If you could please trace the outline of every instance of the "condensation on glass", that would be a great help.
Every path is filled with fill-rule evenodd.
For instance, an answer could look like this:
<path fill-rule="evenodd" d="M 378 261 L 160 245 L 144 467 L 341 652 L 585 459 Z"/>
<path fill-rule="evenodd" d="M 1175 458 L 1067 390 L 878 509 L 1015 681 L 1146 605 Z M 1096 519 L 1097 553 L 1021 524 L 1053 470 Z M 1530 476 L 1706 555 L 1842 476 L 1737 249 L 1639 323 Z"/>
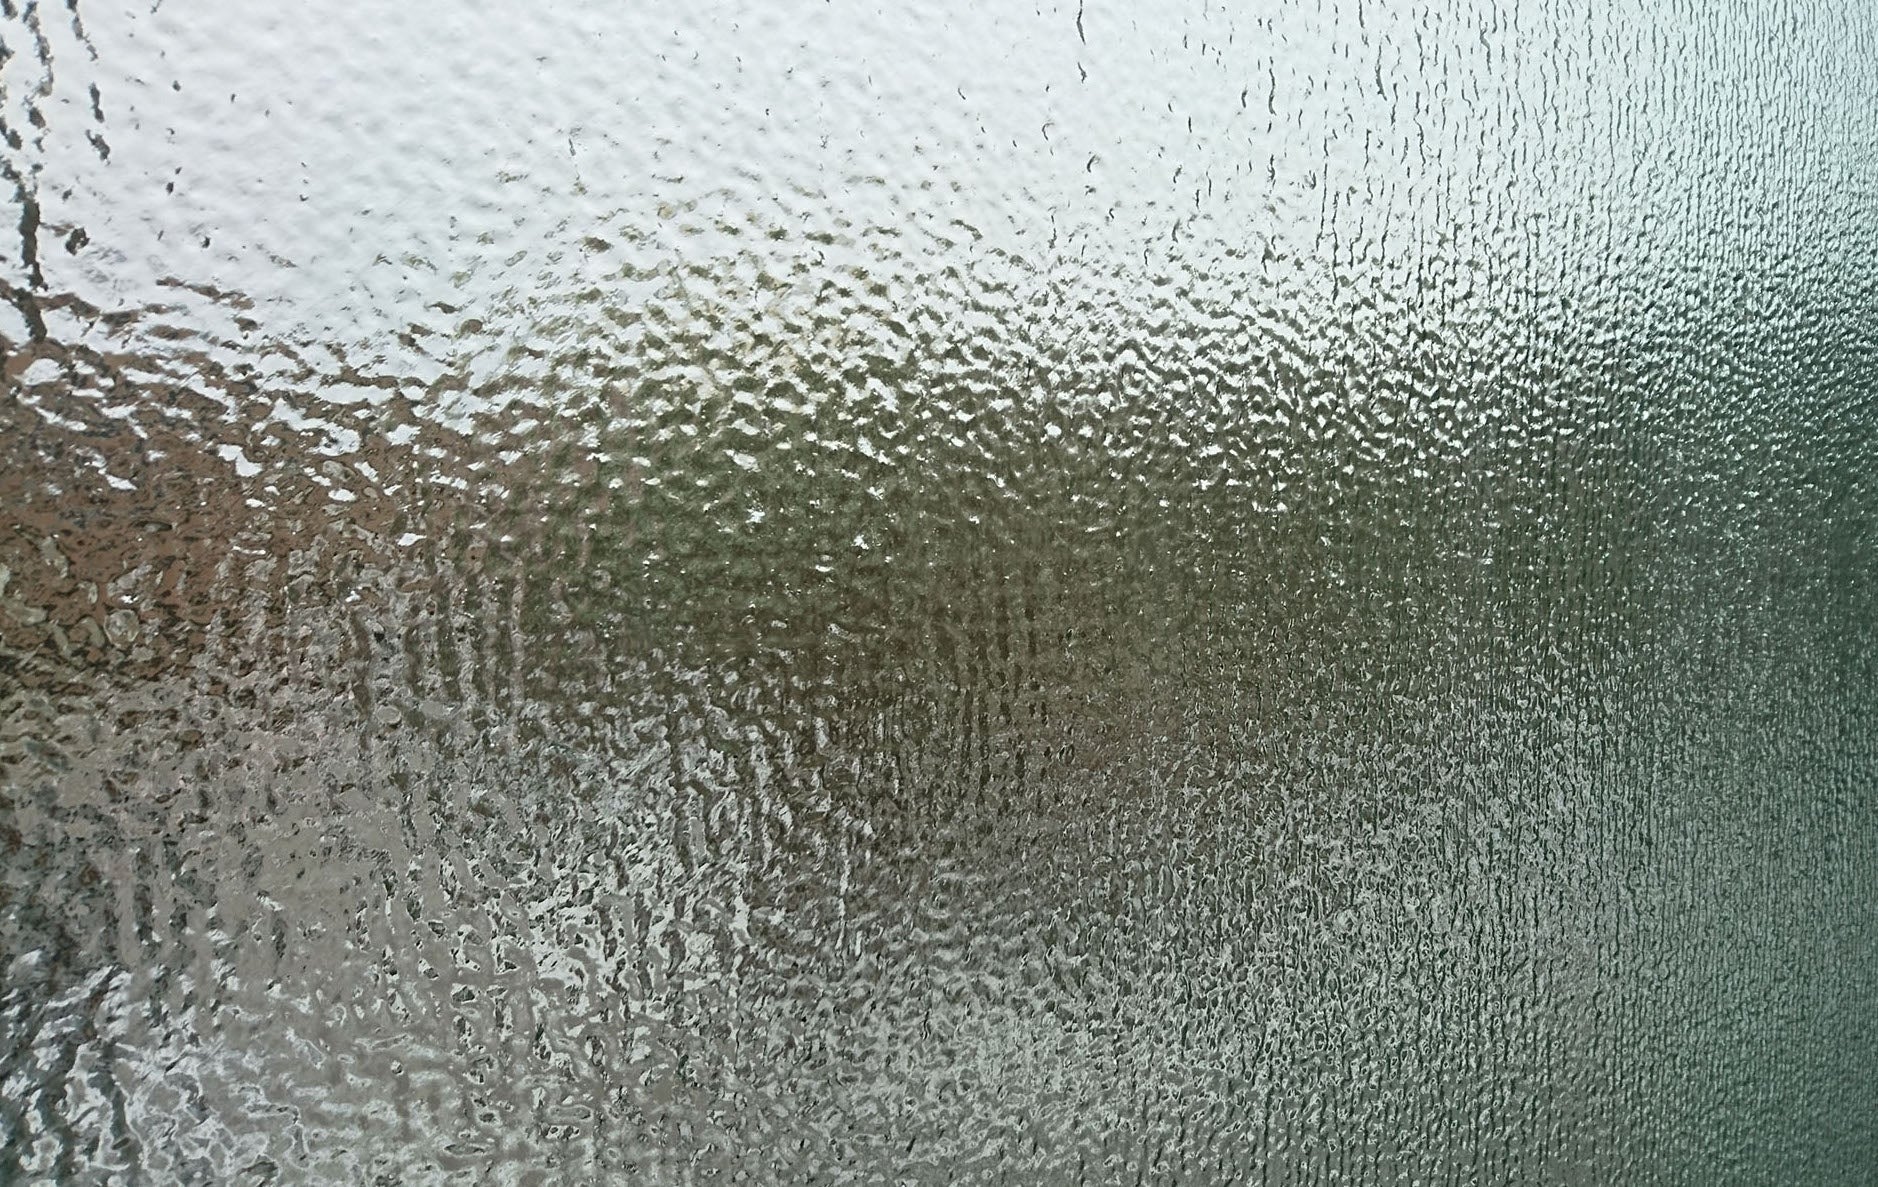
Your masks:
<path fill-rule="evenodd" d="M 1208 4 L 450 4 L 0 1 L 0 1181 L 23 1183 L 1870 1183 L 1878 1155 L 1878 15 L 1852 4 Z"/>

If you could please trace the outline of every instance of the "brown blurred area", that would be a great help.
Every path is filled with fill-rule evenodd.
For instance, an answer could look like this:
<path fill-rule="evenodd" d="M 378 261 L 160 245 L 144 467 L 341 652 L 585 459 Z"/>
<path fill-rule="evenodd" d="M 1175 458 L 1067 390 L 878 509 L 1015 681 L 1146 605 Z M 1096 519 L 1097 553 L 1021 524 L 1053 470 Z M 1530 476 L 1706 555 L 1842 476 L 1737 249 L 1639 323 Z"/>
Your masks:
<path fill-rule="evenodd" d="M 361 480 L 349 483 L 346 503 L 327 496 L 318 468 L 266 465 L 268 458 L 304 447 L 292 430 L 275 423 L 261 432 L 275 398 L 225 363 L 227 345 L 174 325 L 163 308 L 105 312 L 70 296 L 36 300 L 54 326 L 81 324 L 85 330 L 6 346 L 0 414 L 0 684 L 51 695 L 86 690 L 101 680 L 152 680 L 189 663 L 211 635 L 259 615 L 258 628 L 279 617 L 280 599 L 265 596 L 289 559 L 334 532 L 368 544 L 393 514 L 382 489 Z M 239 315 L 240 297 L 211 292 L 211 302 Z M 363 452 L 384 460 L 383 445 Z"/>

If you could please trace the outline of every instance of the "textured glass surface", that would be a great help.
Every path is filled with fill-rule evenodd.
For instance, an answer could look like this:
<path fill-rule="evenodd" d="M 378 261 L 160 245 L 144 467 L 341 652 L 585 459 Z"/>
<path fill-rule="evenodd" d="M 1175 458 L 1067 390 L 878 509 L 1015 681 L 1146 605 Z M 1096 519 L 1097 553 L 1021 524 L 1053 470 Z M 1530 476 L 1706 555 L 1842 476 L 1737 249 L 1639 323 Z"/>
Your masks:
<path fill-rule="evenodd" d="M 1077 3 L 941 5 L 0 0 L 0 1183 L 1856 1184 L 1878 1177 L 1878 15 L 1859 3 Z"/>

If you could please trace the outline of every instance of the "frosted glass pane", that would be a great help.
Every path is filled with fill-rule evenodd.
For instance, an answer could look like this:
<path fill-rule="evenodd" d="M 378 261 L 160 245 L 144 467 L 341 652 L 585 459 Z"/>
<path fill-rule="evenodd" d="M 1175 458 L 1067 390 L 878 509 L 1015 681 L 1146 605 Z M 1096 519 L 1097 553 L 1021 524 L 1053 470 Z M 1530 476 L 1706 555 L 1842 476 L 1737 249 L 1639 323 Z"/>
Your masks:
<path fill-rule="evenodd" d="M 1859 4 L 573 3 L 0 1 L 0 1181 L 10 1183 L 1869 1184 L 1878 1159 L 1878 16 Z"/>

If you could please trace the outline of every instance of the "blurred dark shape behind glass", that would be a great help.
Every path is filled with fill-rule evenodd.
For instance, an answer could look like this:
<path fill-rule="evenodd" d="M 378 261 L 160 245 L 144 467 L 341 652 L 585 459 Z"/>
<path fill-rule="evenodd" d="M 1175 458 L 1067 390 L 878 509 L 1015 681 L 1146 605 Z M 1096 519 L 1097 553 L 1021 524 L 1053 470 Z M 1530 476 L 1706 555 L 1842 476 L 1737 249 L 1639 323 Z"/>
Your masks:
<path fill-rule="evenodd" d="M 1257 1182 L 1864 1183 L 1878 1164 L 1874 955 L 1878 449 L 1878 21 L 1856 7 L 1075 5 L 874 11 L 845 5 L 575 5 L 484 11 L 361 0 L 300 10 L 174 0 L 146 11 L 0 1 L 0 902 L 0 1182 Z"/>

